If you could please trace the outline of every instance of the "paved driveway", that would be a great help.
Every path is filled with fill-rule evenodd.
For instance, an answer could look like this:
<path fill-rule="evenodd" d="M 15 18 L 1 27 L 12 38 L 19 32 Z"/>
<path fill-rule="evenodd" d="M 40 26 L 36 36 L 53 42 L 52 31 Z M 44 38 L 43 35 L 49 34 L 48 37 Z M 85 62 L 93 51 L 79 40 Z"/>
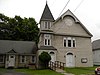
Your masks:
<path fill-rule="evenodd" d="M 13 69 L 8 69 L 5 73 L 1 73 L 0 75 L 25 75 L 27 74 L 15 72 Z"/>

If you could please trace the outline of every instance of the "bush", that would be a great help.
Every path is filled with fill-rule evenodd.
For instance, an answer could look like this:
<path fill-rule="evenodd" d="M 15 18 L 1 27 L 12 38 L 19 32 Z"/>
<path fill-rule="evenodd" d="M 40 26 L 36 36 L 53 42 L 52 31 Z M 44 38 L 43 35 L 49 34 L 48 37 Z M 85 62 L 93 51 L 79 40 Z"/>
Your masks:
<path fill-rule="evenodd" d="M 39 56 L 39 60 L 41 64 L 42 68 L 48 68 L 48 64 L 51 59 L 51 56 L 47 53 L 49 52 L 42 52 Z"/>

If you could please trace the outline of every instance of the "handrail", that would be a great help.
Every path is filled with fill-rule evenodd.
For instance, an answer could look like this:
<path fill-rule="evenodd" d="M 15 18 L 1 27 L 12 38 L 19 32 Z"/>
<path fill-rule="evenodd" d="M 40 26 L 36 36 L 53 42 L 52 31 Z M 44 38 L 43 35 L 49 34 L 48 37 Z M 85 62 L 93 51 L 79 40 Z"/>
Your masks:
<path fill-rule="evenodd" d="M 65 63 L 59 61 L 55 61 L 55 62 L 50 61 L 48 66 L 49 66 L 50 69 L 54 70 L 58 69 L 57 68 L 65 70 L 64 69 L 64 65 Z"/>

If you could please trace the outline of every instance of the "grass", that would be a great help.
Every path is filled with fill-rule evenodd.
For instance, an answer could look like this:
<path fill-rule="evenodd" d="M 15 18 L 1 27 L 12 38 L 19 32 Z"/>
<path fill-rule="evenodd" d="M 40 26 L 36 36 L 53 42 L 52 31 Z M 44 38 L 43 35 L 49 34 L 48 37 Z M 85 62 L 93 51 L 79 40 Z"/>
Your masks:
<path fill-rule="evenodd" d="M 24 73 L 28 75 L 64 75 L 59 73 L 58 73 L 54 71 L 47 69 L 43 70 L 39 70 L 25 69 L 12 69 L 16 72 L 19 72 Z M 94 71 L 97 66 L 93 66 L 95 67 L 83 67 L 69 68 L 65 68 L 65 70 L 67 73 L 71 73 L 77 75 L 85 74 L 88 75 L 95 75 Z M 0 68 L 0 73 L 4 73 L 9 69 Z"/>
<path fill-rule="evenodd" d="M 6 72 L 8 70 L 4 68 L 0 68 L 0 73 Z"/>
<path fill-rule="evenodd" d="M 48 69 L 44 70 L 38 70 L 26 69 L 15 69 L 15 71 L 25 73 L 29 75 L 64 75 L 59 73 L 58 73 L 54 71 Z"/>
<path fill-rule="evenodd" d="M 82 67 L 70 68 L 65 68 L 65 70 L 67 73 L 71 73 L 77 75 L 85 74 L 88 75 L 95 75 L 94 71 L 96 67 L 97 66 L 93 67 Z"/>

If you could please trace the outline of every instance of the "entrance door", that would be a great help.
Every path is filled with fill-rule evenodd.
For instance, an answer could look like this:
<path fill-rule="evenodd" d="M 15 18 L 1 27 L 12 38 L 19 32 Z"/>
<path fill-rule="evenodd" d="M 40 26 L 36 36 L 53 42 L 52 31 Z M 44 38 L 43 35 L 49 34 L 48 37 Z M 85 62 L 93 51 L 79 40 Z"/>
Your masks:
<path fill-rule="evenodd" d="M 75 65 L 74 57 L 72 53 L 68 53 L 66 56 L 66 67 L 74 67 Z"/>
<path fill-rule="evenodd" d="M 9 55 L 8 63 L 8 67 L 14 67 L 15 65 L 15 55 Z"/>
<path fill-rule="evenodd" d="M 54 52 L 50 52 L 51 60 L 53 62 L 57 61 L 56 60 L 55 53 Z"/>

